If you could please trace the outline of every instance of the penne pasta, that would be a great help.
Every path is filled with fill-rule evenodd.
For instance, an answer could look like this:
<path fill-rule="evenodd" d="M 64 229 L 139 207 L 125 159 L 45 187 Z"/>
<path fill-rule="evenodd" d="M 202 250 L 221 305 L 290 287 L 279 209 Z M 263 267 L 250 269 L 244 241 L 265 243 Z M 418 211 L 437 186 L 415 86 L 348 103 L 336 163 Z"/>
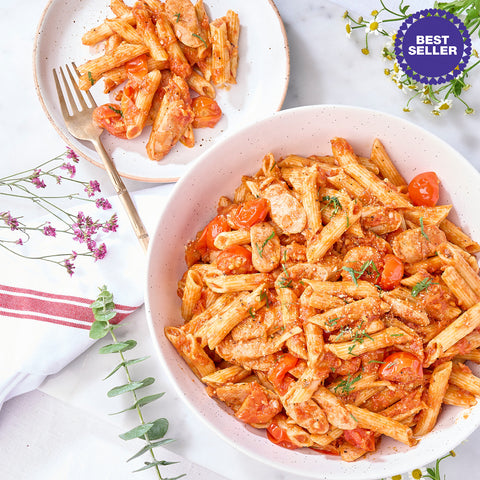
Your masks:
<path fill-rule="evenodd" d="M 208 395 L 223 402 L 236 418 L 253 427 L 288 436 L 290 448 L 309 448 L 339 455 L 343 461 L 354 461 L 377 448 L 382 434 L 411 447 L 435 427 L 442 409 L 452 405 L 469 409 L 480 395 L 480 381 L 462 361 L 480 362 L 480 280 L 477 261 L 467 248 L 476 248 L 458 233 L 454 244 L 444 231 L 455 232 L 446 219 L 452 205 L 411 206 L 405 182 L 378 138 L 374 141 L 371 160 L 356 154 L 345 138 L 332 139 L 332 155 L 289 155 L 277 159 L 273 153 L 259 154 L 259 167 L 254 174 L 243 176 L 231 197 L 223 195 L 217 203 L 217 215 L 187 246 L 188 269 L 177 285 L 184 325 L 167 329 L 166 334 L 179 353 L 206 386 Z M 197 20 L 203 18 L 201 2 L 196 11 Z"/>

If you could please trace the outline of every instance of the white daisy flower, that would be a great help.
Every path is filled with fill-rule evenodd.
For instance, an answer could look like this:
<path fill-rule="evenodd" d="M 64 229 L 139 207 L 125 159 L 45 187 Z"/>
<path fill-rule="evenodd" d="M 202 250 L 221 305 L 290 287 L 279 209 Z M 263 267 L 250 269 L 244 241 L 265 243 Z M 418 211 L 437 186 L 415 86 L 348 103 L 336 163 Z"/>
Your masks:
<path fill-rule="evenodd" d="M 422 468 L 415 469 L 412 471 L 408 473 L 408 480 L 418 480 L 422 478 L 427 472 L 426 467 L 422 467 Z"/>
<path fill-rule="evenodd" d="M 367 24 L 365 30 L 366 33 L 368 34 L 373 33 L 376 35 L 380 34 L 378 33 L 379 23 L 375 20 L 373 20 Z"/>
<path fill-rule="evenodd" d="M 346 33 L 347 38 L 350 38 L 351 36 L 352 30 L 350 22 L 349 22 L 345 25 Z"/>
<path fill-rule="evenodd" d="M 438 102 L 435 108 L 441 111 L 444 111 L 449 110 L 452 104 L 452 100 L 446 99 L 441 102 Z"/>

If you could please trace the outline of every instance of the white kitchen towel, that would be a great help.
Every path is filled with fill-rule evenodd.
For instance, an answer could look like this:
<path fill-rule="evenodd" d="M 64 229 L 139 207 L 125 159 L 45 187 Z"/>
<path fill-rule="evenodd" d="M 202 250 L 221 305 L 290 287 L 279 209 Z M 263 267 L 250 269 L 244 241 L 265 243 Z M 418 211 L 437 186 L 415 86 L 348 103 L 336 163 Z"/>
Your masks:
<path fill-rule="evenodd" d="M 49 375 L 57 372 L 93 344 L 93 340 L 89 338 L 89 328 L 94 319 L 89 305 L 98 297 L 99 288 L 105 285 L 113 293 L 118 312 L 117 320 L 121 321 L 143 304 L 143 294 L 145 286 L 146 255 L 135 236 L 117 197 L 110 199 L 113 209 L 118 215 L 118 231 L 109 234 L 106 240 L 108 252 L 104 259 L 95 261 L 91 258 L 78 259 L 78 265 L 71 277 L 57 265 L 42 261 L 24 259 L 0 248 L 0 327 L 3 341 L 0 351 L 0 406 L 11 397 L 33 390 Z M 173 184 L 149 188 L 135 193 L 134 198 L 141 217 L 151 235 Z M 57 252 L 69 252 L 75 247 L 70 239 L 59 238 L 53 238 Z M 34 243 L 24 245 L 26 253 L 43 251 L 36 238 Z M 53 239 L 44 237 L 42 241 L 50 248 Z M 82 207 L 85 214 L 95 216 L 94 212 Z"/>

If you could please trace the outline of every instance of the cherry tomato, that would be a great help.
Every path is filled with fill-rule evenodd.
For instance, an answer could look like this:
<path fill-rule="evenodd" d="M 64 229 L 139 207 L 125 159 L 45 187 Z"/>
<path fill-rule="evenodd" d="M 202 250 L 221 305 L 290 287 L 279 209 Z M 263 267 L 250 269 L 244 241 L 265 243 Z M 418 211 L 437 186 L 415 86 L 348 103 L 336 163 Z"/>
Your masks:
<path fill-rule="evenodd" d="M 408 186 L 408 193 L 410 198 L 414 205 L 419 206 L 434 207 L 438 201 L 439 197 L 439 180 L 435 172 L 424 172 L 414 177 Z"/>
<path fill-rule="evenodd" d="M 285 383 L 284 380 L 286 375 L 291 369 L 295 367 L 299 359 L 290 353 L 286 353 L 279 356 L 276 364 L 269 370 L 268 375 L 268 379 L 281 394 L 286 393 L 287 388 L 290 382 Z"/>
<path fill-rule="evenodd" d="M 277 423 L 272 422 L 267 428 L 267 436 L 270 441 L 284 448 L 291 449 L 295 449 L 300 448 L 292 442 L 288 436 L 285 430 L 276 424 Z"/>
<path fill-rule="evenodd" d="M 244 247 L 239 245 L 233 245 L 228 247 L 219 254 L 216 260 L 217 268 L 226 274 L 244 274 L 249 272 L 253 269 L 252 260 L 252 256 L 250 251 Z"/>
<path fill-rule="evenodd" d="M 102 128 L 106 129 L 111 134 L 120 138 L 126 139 L 126 126 L 122 114 L 120 105 L 111 103 L 108 103 L 95 108 L 93 115 L 93 121 Z"/>
<path fill-rule="evenodd" d="M 250 388 L 250 392 L 243 402 L 241 406 L 235 413 L 235 417 L 249 424 L 265 424 L 271 421 L 275 415 L 279 413 L 282 408 L 277 400 L 269 397 L 258 383 L 252 381 Z"/>
<path fill-rule="evenodd" d="M 201 128 L 208 127 L 213 128 L 218 122 L 222 116 L 222 112 L 216 101 L 206 96 L 199 96 L 192 99 L 192 106 L 194 114 L 193 128 Z"/>
<path fill-rule="evenodd" d="M 252 200 L 241 204 L 235 213 L 232 220 L 240 228 L 249 228 L 265 219 L 270 209 L 269 202 L 265 199 L 261 198 L 259 199 Z"/>
<path fill-rule="evenodd" d="M 125 63 L 125 66 L 128 79 L 140 83 L 144 77 L 148 74 L 147 56 L 143 54 Z"/>
<path fill-rule="evenodd" d="M 384 290 L 391 290 L 399 286 L 404 273 L 404 264 L 399 258 L 392 254 L 387 254 L 384 258 L 384 268 L 380 277 L 379 286 Z"/>
<path fill-rule="evenodd" d="M 226 232 L 230 231 L 231 229 L 225 218 L 223 216 L 219 215 L 209 222 L 199 237 L 197 241 L 197 249 L 201 251 L 206 249 L 215 250 L 219 250 L 214 246 L 214 241 L 216 237 L 219 233 Z"/>
<path fill-rule="evenodd" d="M 397 382 L 402 382 L 406 383 L 423 378 L 423 369 L 421 361 L 413 354 L 406 352 L 396 352 L 384 358 L 384 362 L 378 372 L 379 377 L 385 380 Z"/>
<path fill-rule="evenodd" d="M 375 451 L 375 435 L 373 431 L 360 428 L 356 428 L 352 430 L 345 430 L 343 435 L 346 441 L 352 445 L 356 447 L 360 448 L 366 451 Z"/>

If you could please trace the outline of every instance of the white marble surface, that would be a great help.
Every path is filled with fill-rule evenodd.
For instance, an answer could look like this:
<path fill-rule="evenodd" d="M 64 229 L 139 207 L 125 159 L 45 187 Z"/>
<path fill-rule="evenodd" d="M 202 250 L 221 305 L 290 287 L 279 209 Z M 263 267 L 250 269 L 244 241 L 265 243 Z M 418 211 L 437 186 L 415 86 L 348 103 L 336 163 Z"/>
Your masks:
<path fill-rule="evenodd" d="M 0 412 L 0 479 L 85 479 L 131 478 L 132 466 L 123 462 L 137 450 L 138 444 L 125 444 L 116 435 L 130 428 L 135 420 L 133 415 L 109 416 L 107 413 L 121 409 L 123 399 L 106 399 L 106 391 L 115 384 L 115 380 L 100 381 L 112 366 L 111 358 L 98 355 L 94 347 L 56 375 L 49 378 L 39 390 L 9 401 Z M 383 75 L 384 66 L 378 53 L 365 58 L 360 52 L 360 40 L 346 40 L 342 17 L 345 7 L 323 0 L 277 0 L 276 4 L 285 24 L 290 46 L 291 78 L 284 108 L 321 103 L 349 104 L 376 109 L 407 118 L 444 139 L 480 170 L 480 94 L 480 75 L 471 79 L 473 87 L 466 95 L 478 115 L 468 118 L 458 106 L 439 119 L 420 106 L 410 113 L 401 112 L 405 97 Z M 3 0 L 0 6 L 0 23 L 4 38 L 10 39 L 0 45 L 0 117 L 2 121 L 0 175 L 33 166 L 63 151 L 64 145 L 46 119 L 34 91 L 31 63 L 33 37 L 46 1 L 24 0 L 21 5 Z M 169 459 L 179 455 L 185 458 L 178 466 L 163 470 L 165 476 L 188 472 L 188 478 L 214 479 L 215 475 L 188 463 L 193 462 L 231 480 L 258 478 L 281 480 L 295 478 L 248 458 L 217 438 L 179 401 L 153 358 L 135 369 L 135 376 L 150 375 L 157 379 L 158 388 L 168 394 L 146 410 L 147 418 L 163 415 L 171 421 L 169 436 L 177 439 L 165 454 Z M 456 449 L 457 458 L 445 460 L 443 471 L 449 480 L 473 477 L 471 472 L 477 464 L 475 444 L 480 438 L 478 431 Z M 142 308 L 130 317 L 121 334 L 140 340 L 136 355 L 153 354 Z M 79 168 L 81 175 L 101 180 L 106 194 L 113 194 L 105 173 L 84 161 Z M 348 2 L 362 5 L 360 14 L 367 14 L 377 2 Z M 151 186 L 127 180 L 127 187 L 133 191 Z M 136 474 L 133 478 L 156 478 L 149 472 Z M 372 51 L 380 52 L 380 44 L 372 43 Z"/>

